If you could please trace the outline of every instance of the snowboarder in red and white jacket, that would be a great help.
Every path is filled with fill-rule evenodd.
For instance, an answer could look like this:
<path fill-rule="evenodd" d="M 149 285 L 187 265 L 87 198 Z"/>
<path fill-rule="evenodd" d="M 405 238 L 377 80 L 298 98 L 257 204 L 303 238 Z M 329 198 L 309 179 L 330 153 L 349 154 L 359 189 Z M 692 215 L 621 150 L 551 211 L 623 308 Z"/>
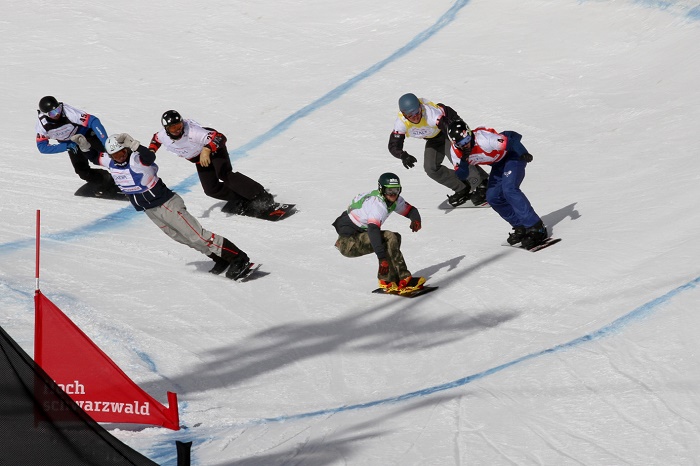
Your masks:
<path fill-rule="evenodd" d="M 457 169 L 456 174 L 459 179 L 466 177 L 470 166 L 479 165 L 492 165 L 486 192 L 486 200 L 497 213 L 512 226 L 513 230 L 506 241 L 513 246 L 518 243 L 529 249 L 543 242 L 548 236 L 546 228 L 520 187 L 525 175 L 526 165 L 534 159 L 521 142 L 522 136 L 515 131 L 506 131 L 499 133 L 492 128 L 480 127 L 471 130 L 464 121 L 458 120 L 450 124 L 448 134 L 452 143 L 450 155 Z"/>

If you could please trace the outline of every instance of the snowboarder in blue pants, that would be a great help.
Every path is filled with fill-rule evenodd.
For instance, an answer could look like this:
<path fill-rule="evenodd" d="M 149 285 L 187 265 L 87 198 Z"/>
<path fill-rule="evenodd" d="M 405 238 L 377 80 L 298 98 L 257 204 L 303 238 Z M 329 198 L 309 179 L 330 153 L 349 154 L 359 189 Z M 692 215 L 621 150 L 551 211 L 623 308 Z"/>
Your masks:
<path fill-rule="evenodd" d="M 486 200 L 497 213 L 512 226 L 513 230 L 506 241 L 512 245 L 519 243 L 527 249 L 537 246 L 546 240 L 548 236 L 547 230 L 542 221 L 532 207 L 529 200 L 521 190 L 520 186 L 524 178 L 527 164 L 534 159 L 521 142 L 522 136 L 515 131 L 506 131 L 499 133 L 492 128 L 480 127 L 471 130 L 464 121 L 457 120 L 450 124 L 448 134 L 452 143 L 451 154 L 453 161 L 458 160 L 457 178 L 464 179 L 468 174 L 469 165 L 492 165 L 486 193 Z"/>

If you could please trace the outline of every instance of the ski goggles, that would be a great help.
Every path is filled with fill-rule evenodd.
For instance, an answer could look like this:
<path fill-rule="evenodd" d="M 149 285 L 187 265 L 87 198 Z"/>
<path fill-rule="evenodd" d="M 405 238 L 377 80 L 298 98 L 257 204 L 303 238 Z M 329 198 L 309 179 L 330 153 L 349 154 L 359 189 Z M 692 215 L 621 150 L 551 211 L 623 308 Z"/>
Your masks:
<path fill-rule="evenodd" d="M 51 118 L 55 118 L 61 114 L 63 109 L 63 105 L 61 102 L 57 107 L 47 112 L 46 113 L 47 116 Z"/>
<path fill-rule="evenodd" d="M 400 186 L 399 188 L 385 188 L 384 191 L 384 195 L 387 196 L 397 196 L 400 194 L 401 190 Z"/>
<path fill-rule="evenodd" d="M 403 116 L 408 119 L 413 118 L 417 116 L 421 115 L 421 108 L 419 107 L 418 109 L 413 112 L 402 112 Z"/>
<path fill-rule="evenodd" d="M 465 137 L 458 142 L 455 142 L 455 146 L 459 149 L 463 149 L 465 147 L 470 143 L 472 139 L 472 135 L 466 135 Z"/>
<path fill-rule="evenodd" d="M 184 122 L 183 121 L 179 121 L 177 122 L 171 123 L 166 126 L 165 125 L 165 129 L 171 132 L 180 132 L 184 126 Z"/>

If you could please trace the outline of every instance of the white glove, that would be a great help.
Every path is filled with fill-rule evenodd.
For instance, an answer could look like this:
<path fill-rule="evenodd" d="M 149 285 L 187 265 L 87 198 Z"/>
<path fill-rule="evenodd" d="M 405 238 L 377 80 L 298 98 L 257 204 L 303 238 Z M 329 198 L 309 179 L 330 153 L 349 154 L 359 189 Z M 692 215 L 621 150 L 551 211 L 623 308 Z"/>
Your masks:
<path fill-rule="evenodd" d="M 116 140 L 125 147 L 129 147 L 132 151 L 136 151 L 140 145 L 139 141 L 135 140 L 127 133 L 121 133 L 116 136 Z"/>
<path fill-rule="evenodd" d="M 80 134 L 77 134 L 70 137 L 70 140 L 78 145 L 79 149 L 83 152 L 87 152 L 91 150 L 91 146 L 90 144 L 87 140 L 84 135 Z"/>

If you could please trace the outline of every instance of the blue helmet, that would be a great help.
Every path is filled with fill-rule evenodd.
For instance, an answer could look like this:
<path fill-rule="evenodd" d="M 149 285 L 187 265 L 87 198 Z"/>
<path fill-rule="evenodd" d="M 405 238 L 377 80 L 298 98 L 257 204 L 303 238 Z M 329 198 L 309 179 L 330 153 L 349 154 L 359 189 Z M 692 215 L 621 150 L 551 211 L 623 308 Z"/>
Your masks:
<path fill-rule="evenodd" d="M 421 107 L 421 103 L 415 94 L 409 93 L 400 97 L 399 102 L 399 108 L 402 113 L 406 115 L 412 115 L 418 113 Z"/>

